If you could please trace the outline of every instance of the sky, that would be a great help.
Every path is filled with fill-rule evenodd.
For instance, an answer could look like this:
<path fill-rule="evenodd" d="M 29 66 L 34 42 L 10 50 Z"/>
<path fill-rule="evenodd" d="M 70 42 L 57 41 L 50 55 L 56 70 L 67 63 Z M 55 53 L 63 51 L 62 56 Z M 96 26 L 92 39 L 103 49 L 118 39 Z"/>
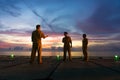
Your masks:
<path fill-rule="evenodd" d="M 23 47 L 27 48 L 31 48 L 32 43 L 31 40 L 31 32 L 35 30 L 35 26 L 40 23 L 43 32 L 49 35 L 49 37 L 45 39 L 42 40 L 43 46 L 43 48 L 59 47 L 63 47 L 62 38 L 64 37 L 63 32 L 66 31 L 68 32 L 72 39 L 74 48 L 81 48 L 82 44 L 82 35 L 83 33 L 87 34 L 87 38 L 89 39 L 89 49 L 94 50 L 98 50 L 102 51 L 109 50 L 119 51 L 120 49 L 120 0 L 0 0 L 0 47 L 1 49 L 6 48 Z"/>

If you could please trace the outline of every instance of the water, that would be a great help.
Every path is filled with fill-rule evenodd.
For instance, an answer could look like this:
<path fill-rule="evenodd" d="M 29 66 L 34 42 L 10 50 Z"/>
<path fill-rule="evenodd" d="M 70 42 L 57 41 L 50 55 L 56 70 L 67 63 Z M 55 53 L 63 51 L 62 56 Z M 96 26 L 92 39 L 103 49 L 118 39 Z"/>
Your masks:
<path fill-rule="evenodd" d="M 2 51 L 1 53 L 0 51 L 0 55 L 9 55 L 14 54 L 16 56 L 30 56 L 31 55 L 31 51 Z M 88 51 L 89 56 L 101 56 L 110 57 L 116 55 L 120 56 L 120 53 L 114 52 L 107 52 L 109 51 L 105 52 L 106 51 L 102 52 L 92 52 Z M 63 56 L 63 52 L 62 51 L 58 52 L 50 51 L 43 51 L 42 54 L 42 56 L 57 56 L 58 55 Z M 73 51 L 75 52 L 71 52 L 72 56 L 83 56 L 82 52 L 80 51 L 81 52 L 77 52 Z M 37 55 L 37 54 L 36 53 L 36 55 Z"/>

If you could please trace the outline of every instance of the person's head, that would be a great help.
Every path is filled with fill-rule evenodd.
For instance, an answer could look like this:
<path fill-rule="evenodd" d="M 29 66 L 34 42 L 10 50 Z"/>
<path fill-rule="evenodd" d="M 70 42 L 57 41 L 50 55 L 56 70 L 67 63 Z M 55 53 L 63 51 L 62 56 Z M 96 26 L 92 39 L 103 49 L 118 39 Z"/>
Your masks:
<path fill-rule="evenodd" d="M 39 23 L 37 26 L 36 24 L 36 30 L 40 30 L 41 25 L 40 27 Z"/>
<path fill-rule="evenodd" d="M 86 34 L 83 34 L 83 38 L 86 38 Z"/>
<path fill-rule="evenodd" d="M 69 34 L 66 32 L 64 32 L 64 36 L 67 36 Z"/>

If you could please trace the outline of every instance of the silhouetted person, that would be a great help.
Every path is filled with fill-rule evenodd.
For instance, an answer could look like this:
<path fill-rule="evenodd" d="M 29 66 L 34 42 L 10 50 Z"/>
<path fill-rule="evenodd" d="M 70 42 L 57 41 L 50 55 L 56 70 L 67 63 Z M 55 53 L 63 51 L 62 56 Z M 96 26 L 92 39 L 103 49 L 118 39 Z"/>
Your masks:
<path fill-rule="evenodd" d="M 38 64 L 41 64 L 42 62 L 42 57 L 41 53 L 42 49 L 42 45 L 41 38 L 45 38 L 49 36 L 45 36 L 43 32 L 41 30 L 41 26 L 40 25 L 36 25 L 36 30 L 32 32 L 32 36 L 31 37 L 33 45 L 32 45 L 31 58 L 30 63 L 33 63 L 36 56 L 36 51 L 38 51 Z"/>
<path fill-rule="evenodd" d="M 69 37 L 67 32 L 64 32 L 64 36 L 65 36 L 62 40 L 63 44 L 64 42 L 64 46 L 63 51 L 64 51 L 63 60 L 64 62 L 66 59 L 66 55 L 68 51 L 69 60 L 71 61 L 72 60 L 71 55 L 72 42 L 71 37 Z"/>
<path fill-rule="evenodd" d="M 86 34 L 83 34 L 82 47 L 84 58 L 83 60 L 86 61 L 88 61 L 88 55 L 87 51 L 88 39 L 86 38 Z"/>

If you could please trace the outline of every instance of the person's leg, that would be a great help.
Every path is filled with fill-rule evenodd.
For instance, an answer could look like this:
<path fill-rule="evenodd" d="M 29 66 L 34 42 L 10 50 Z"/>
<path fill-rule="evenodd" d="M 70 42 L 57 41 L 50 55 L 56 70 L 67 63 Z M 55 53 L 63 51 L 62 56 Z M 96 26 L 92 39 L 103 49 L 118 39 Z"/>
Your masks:
<path fill-rule="evenodd" d="M 84 49 L 83 52 L 85 62 L 86 61 L 88 61 L 88 56 L 87 49 Z"/>
<path fill-rule="evenodd" d="M 72 61 L 71 53 L 71 49 L 69 47 L 68 52 L 69 60 Z"/>
<path fill-rule="evenodd" d="M 66 59 L 66 53 L 67 51 L 65 47 L 64 49 L 63 60 L 64 62 Z"/>
<path fill-rule="evenodd" d="M 42 62 L 42 46 L 43 45 L 39 44 L 38 51 L 38 63 L 41 64 Z"/>
<path fill-rule="evenodd" d="M 85 56 L 86 53 L 84 48 L 83 50 L 83 57 L 84 55 L 83 60 L 87 59 L 86 58 L 86 54 Z"/>
<path fill-rule="evenodd" d="M 85 49 L 85 60 L 88 61 L 88 56 L 87 49 Z"/>
<path fill-rule="evenodd" d="M 34 44 L 32 45 L 31 58 L 30 63 L 33 63 L 35 58 L 36 54 L 37 47 L 36 44 Z"/>

